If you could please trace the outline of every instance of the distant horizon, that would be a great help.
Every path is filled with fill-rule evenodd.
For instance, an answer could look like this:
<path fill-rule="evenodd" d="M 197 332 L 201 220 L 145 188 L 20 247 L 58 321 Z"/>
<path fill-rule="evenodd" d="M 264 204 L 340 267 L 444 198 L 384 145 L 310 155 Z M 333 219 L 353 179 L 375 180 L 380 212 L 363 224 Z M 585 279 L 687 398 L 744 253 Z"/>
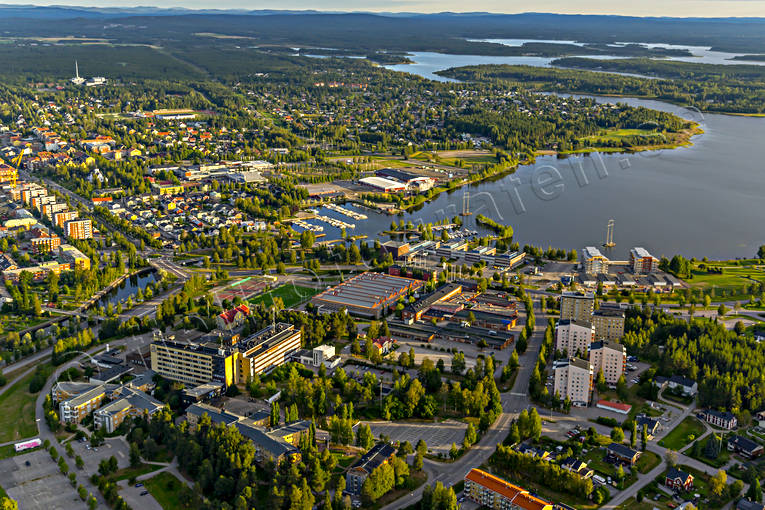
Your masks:
<path fill-rule="evenodd" d="M 358 13 L 403 15 L 432 14 L 488 14 L 493 15 L 538 14 L 587 15 L 618 16 L 649 18 L 653 17 L 687 19 L 692 18 L 718 18 L 722 19 L 765 18 L 765 3 L 757 0 L 648 0 L 635 5 L 616 5 L 600 0 L 584 0 L 574 3 L 564 0 L 544 0 L 533 2 L 514 0 L 479 0 L 471 4 L 472 10 L 461 9 L 465 4 L 456 0 L 435 1 L 431 0 L 359 0 L 351 3 L 345 0 L 328 0 L 319 5 L 307 0 L 288 0 L 280 2 L 278 8 L 263 2 L 252 3 L 246 0 L 222 0 L 213 4 L 205 0 L 164 0 L 162 6 L 150 5 L 144 0 L 79 0 L 63 3 L 58 1 L 36 2 L 7 0 L 0 3 L 4 7 L 44 7 L 75 8 L 168 10 L 211 11 L 280 11 L 330 13 Z"/>

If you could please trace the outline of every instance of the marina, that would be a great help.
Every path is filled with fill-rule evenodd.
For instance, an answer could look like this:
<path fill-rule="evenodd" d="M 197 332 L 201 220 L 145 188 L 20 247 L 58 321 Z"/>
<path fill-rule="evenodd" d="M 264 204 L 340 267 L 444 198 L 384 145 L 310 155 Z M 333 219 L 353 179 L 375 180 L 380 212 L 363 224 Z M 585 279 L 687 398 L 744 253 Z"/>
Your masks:
<path fill-rule="evenodd" d="M 325 205 L 326 208 L 333 211 L 356 220 L 364 220 L 368 218 L 368 216 L 335 204 L 330 203 L 330 204 Z"/>

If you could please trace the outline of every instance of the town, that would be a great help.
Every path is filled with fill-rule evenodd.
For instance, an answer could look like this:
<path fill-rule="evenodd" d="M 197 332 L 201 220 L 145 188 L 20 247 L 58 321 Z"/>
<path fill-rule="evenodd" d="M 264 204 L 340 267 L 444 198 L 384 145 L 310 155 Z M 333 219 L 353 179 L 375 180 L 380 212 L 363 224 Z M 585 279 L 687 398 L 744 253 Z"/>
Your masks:
<path fill-rule="evenodd" d="M 693 131 L 693 124 L 669 113 L 584 98 L 550 95 L 518 85 L 429 82 L 353 59 L 307 59 L 287 74 L 267 56 L 262 70 L 239 79 L 166 82 L 115 78 L 78 59 L 74 76 L 5 86 L 0 91 L 0 479 L 2 508 L 291 509 L 614 509 L 727 508 L 763 510 L 761 481 L 765 473 L 765 389 L 762 315 L 765 304 L 765 246 L 746 258 L 715 260 L 672 254 L 614 243 L 614 220 L 594 228 L 605 231 L 603 246 L 536 247 L 471 192 L 477 184 L 509 176 L 539 156 L 655 148 L 657 140 Z M 419 213 L 437 199 L 449 204 L 432 216 Z M 618 131 L 649 130 L 641 145 Z"/>

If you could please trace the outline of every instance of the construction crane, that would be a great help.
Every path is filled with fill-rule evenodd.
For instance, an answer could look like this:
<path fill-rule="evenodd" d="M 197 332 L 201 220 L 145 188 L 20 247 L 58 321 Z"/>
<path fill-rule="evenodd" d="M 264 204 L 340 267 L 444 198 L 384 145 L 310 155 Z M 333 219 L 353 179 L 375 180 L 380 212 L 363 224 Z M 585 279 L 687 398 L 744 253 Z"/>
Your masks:
<path fill-rule="evenodd" d="M 607 230 L 606 241 L 603 245 L 604 247 L 611 248 L 615 246 L 615 243 L 613 239 L 614 229 L 615 223 L 614 219 L 609 219 L 607 226 Z"/>
<path fill-rule="evenodd" d="M 18 177 L 18 173 L 21 167 L 21 163 L 23 156 L 23 150 L 16 158 L 11 161 L 12 167 L 4 166 L 0 172 L 0 182 L 5 183 L 10 183 L 11 187 L 15 187 L 17 182 Z"/>

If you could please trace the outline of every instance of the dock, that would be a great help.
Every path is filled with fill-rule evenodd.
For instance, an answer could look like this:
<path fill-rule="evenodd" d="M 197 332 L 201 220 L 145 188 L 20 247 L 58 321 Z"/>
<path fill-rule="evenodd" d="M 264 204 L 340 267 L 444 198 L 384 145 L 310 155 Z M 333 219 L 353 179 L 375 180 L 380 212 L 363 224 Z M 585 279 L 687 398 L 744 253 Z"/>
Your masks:
<path fill-rule="evenodd" d="M 348 217 L 349 217 L 355 220 L 363 220 L 368 218 L 367 216 L 361 213 L 339 206 L 340 205 L 330 203 L 330 204 L 325 205 L 326 208 Z"/>

